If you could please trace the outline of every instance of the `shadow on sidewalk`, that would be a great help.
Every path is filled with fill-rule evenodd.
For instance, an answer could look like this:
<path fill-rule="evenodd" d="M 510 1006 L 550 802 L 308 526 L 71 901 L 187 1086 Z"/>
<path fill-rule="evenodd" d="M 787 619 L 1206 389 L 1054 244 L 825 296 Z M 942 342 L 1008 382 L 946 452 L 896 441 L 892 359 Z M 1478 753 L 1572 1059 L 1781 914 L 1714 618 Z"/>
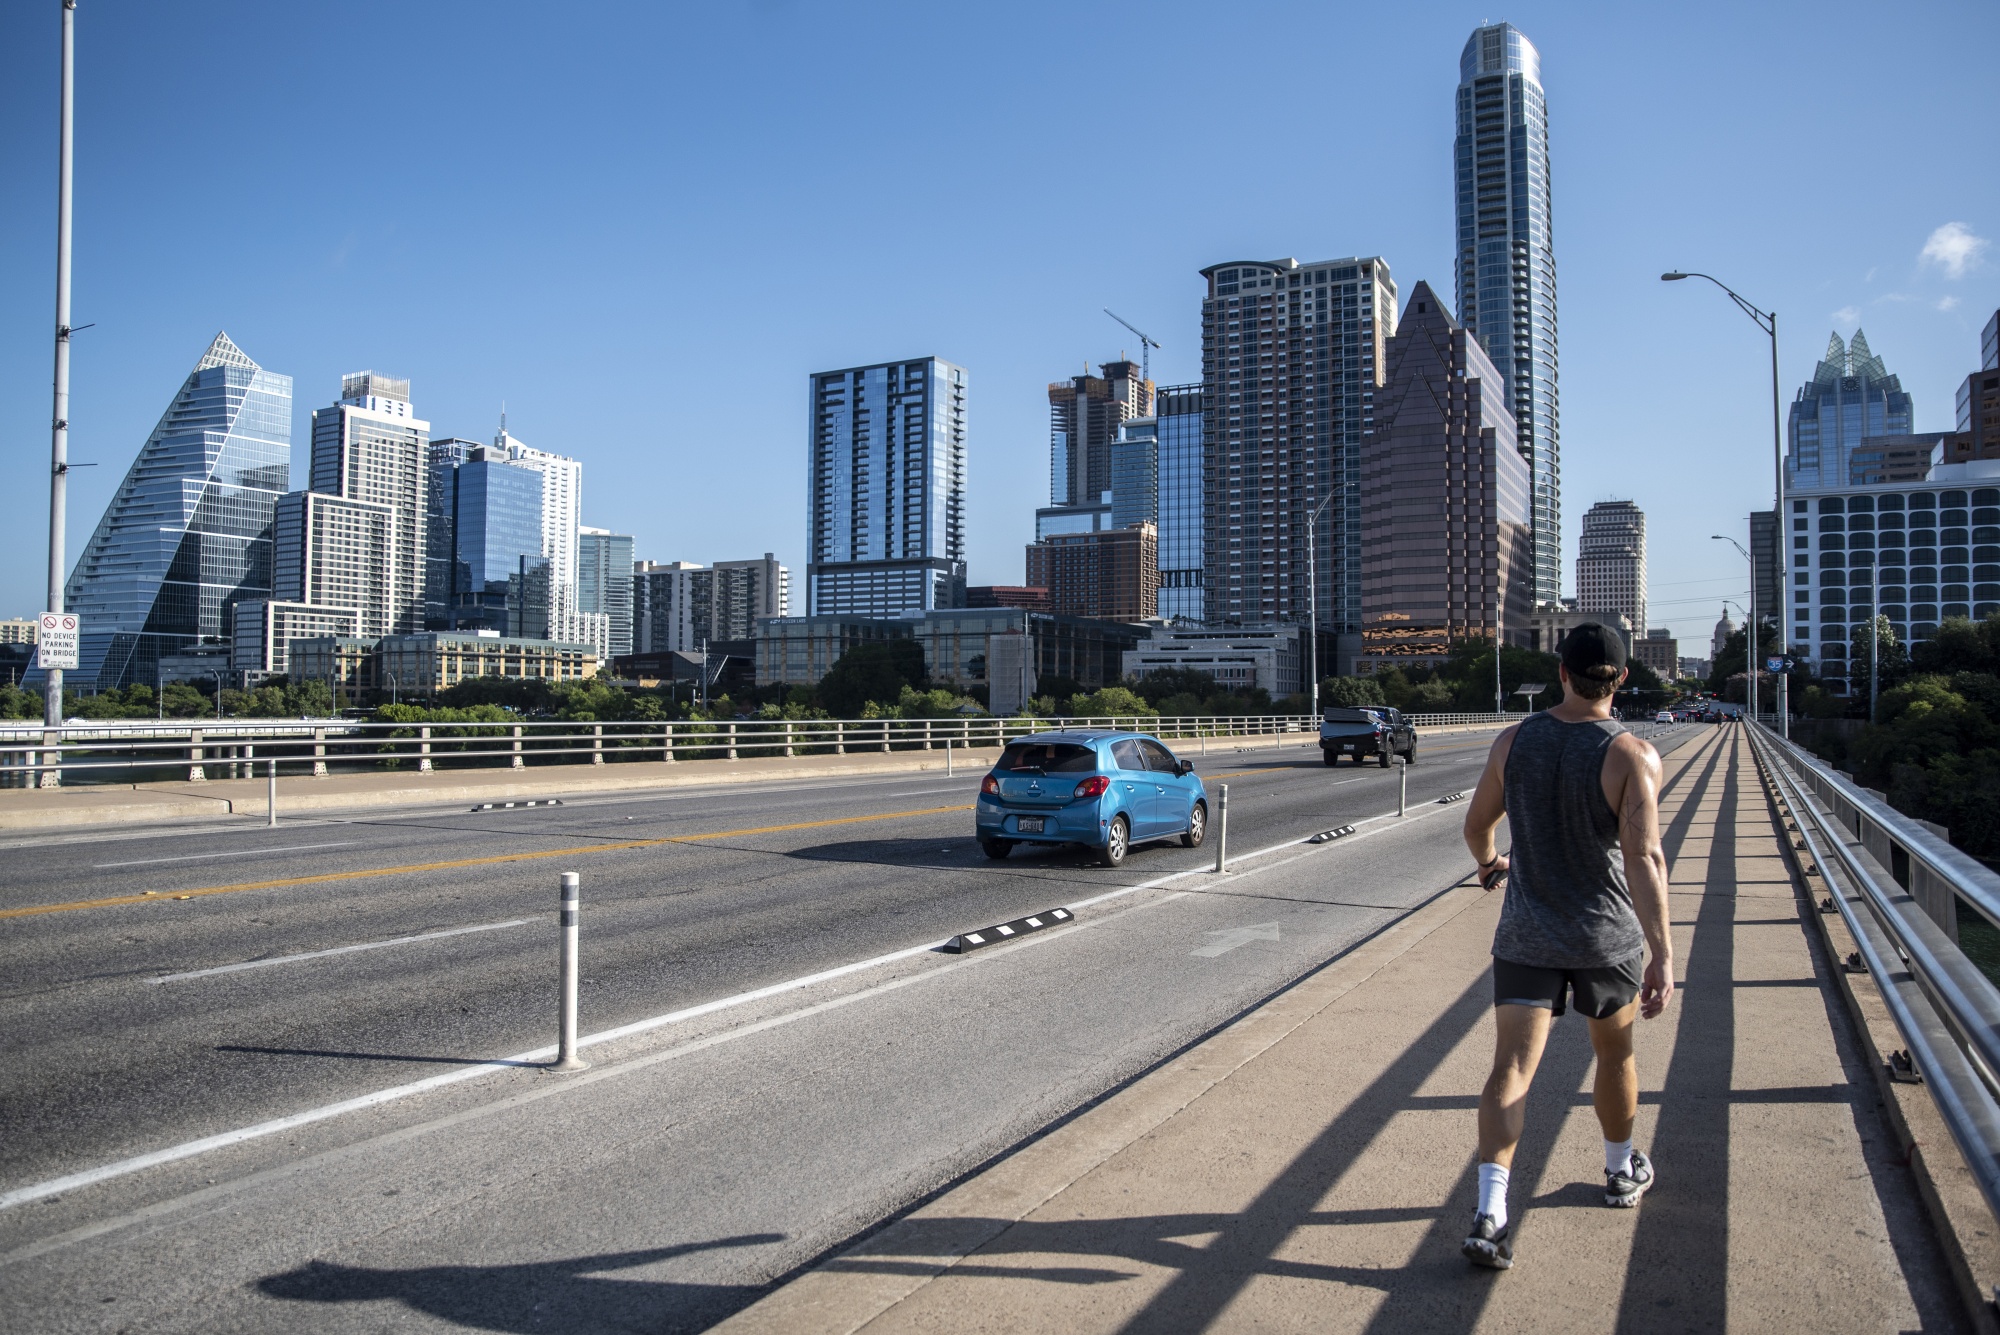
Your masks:
<path fill-rule="evenodd" d="M 295 1270 L 265 1277 L 255 1287 L 266 1296 L 293 1302 L 326 1304 L 390 1302 L 469 1329 L 503 1332 L 568 1332 L 699 1329 L 748 1303 L 760 1286 L 688 1283 L 607 1277 L 603 1272 L 631 1269 L 715 1249 L 766 1245 L 783 1241 L 782 1234 L 755 1234 L 696 1243 L 538 1263 L 376 1269 L 315 1260 Z M 296 1328 L 311 1327 L 313 1320 L 300 1313 Z"/>
<path fill-rule="evenodd" d="M 1484 970 L 1238 1212 L 1004 1222 L 911 1218 L 898 1228 L 895 1247 L 911 1259 L 853 1253 L 826 1263 L 828 1269 L 853 1273 L 933 1273 L 924 1256 L 960 1254 L 969 1231 L 991 1237 L 952 1272 L 1092 1285 L 1141 1277 L 1137 1265 L 1171 1272 L 1165 1283 L 1119 1328 L 1125 1332 L 1203 1330 L 1223 1320 L 1245 1288 L 1261 1276 L 1350 1285 L 1382 1295 L 1365 1327 L 1371 1331 L 1471 1329 L 1494 1292 L 1494 1273 L 1469 1269 L 1457 1251 L 1473 1198 L 1472 1121 L 1460 1127 L 1468 1151 L 1465 1171 L 1444 1199 L 1386 1208 L 1327 1210 L 1323 1205 L 1396 1117 L 1413 1110 L 1472 1105 L 1471 1095 L 1420 1093 L 1491 1007 L 1489 974 Z M 1732 1023 L 1733 848 L 1722 842 L 1701 904 L 1690 959 L 1695 1005 L 1682 1020 L 1655 1136 L 1670 1174 L 1658 1200 L 1648 1200 L 1641 1228 L 1650 1241 L 1634 1255 L 1671 1255 L 1685 1248 L 1699 1263 L 1643 1274 L 1603 1276 L 1607 1288 L 1624 1291 L 1624 1327 L 1692 1329 L 1712 1326 L 1724 1294 L 1714 1256 L 1727 1242 L 1727 1121 L 1732 1101 L 1728 1050 Z M 1589 1101 L 1579 1094 L 1593 1061 L 1585 1026 L 1573 1020 L 1555 1026 L 1528 1103 L 1527 1130 L 1514 1162 L 1517 1183 L 1542 1181 L 1566 1120 Z M 1301 1229 L 1428 1225 L 1402 1265 L 1323 1263 L 1295 1258 Z M 1690 837 L 1705 797 L 1718 788 L 1725 803 L 1737 795 L 1735 776 L 1723 773 L 1726 752 L 1719 746 L 1669 783 L 1682 791 L 1663 839 L 1671 858 Z M 1521 1204 L 1522 1231 L 1532 1244 L 1535 1213 L 1550 1207 L 1602 1210 L 1602 1181 L 1594 1162 L 1576 1165 L 1575 1179 Z M 1746 1091 L 1745 1101 L 1843 1101 L 1844 1090 Z M 1017 1270 L 1004 1265 L 1008 1255 L 1035 1258 Z"/>

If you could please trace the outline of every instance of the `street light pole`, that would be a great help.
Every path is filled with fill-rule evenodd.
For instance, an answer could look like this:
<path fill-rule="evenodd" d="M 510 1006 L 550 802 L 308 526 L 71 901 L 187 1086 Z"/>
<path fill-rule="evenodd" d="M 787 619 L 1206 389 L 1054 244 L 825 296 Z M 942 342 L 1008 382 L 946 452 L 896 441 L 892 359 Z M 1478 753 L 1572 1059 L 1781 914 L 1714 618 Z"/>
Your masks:
<path fill-rule="evenodd" d="M 1775 500 L 1773 534 L 1773 564 L 1776 607 L 1772 610 L 1778 627 L 1778 642 L 1781 654 L 1787 642 L 1785 627 L 1789 600 L 1784 541 L 1786 530 L 1786 500 L 1783 455 L 1777 321 L 1776 311 L 1765 312 L 1712 276 L 1698 273 L 1675 271 L 1661 274 L 1662 281 L 1677 281 L 1692 277 L 1703 278 L 1717 286 L 1769 336 L 1771 360 L 1771 391 Z M 1745 642 L 1751 647 L 1751 683 L 1755 686 L 1756 643 L 1760 640 L 1754 617 L 1757 570 L 1751 561 L 1751 627 Z M 1777 684 L 1778 728 L 1781 736 L 1789 737 L 1788 677 L 1781 674 Z M 1753 722 L 1757 714 L 1754 689 L 1751 699 Z"/>
<path fill-rule="evenodd" d="M 1308 541 L 1307 561 L 1308 571 L 1309 633 L 1310 644 L 1308 656 L 1312 716 L 1317 720 L 1320 715 L 1320 676 L 1317 666 L 1317 603 L 1316 554 L 1316 521 L 1338 491 L 1337 485 L 1309 515 L 1306 526 Z"/>
<path fill-rule="evenodd" d="M 64 578 L 66 562 L 66 491 L 71 318 L 71 237 L 72 233 L 74 0 L 61 0 L 61 42 L 56 320 L 51 453 L 47 611 L 64 612 Z M 64 670 L 50 667 L 45 670 L 45 725 L 52 727 L 61 724 Z M 44 786 L 59 782 L 59 770 L 43 774 Z"/>
<path fill-rule="evenodd" d="M 1760 650 L 1760 637 L 1757 626 L 1756 579 L 1755 563 L 1747 549 L 1734 539 L 1723 535 L 1712 535 L 1712 539 L 1725 541 L 1736 547 L 1743 555 L 1750 568 L 1750 586 L 1746 611 L 1746 664 L 1748 672 L 1748 704 L 1751 722 L 1757 722 L 1759 715 L 1759 681 L 1757 669 L 1757 660 Z"/>

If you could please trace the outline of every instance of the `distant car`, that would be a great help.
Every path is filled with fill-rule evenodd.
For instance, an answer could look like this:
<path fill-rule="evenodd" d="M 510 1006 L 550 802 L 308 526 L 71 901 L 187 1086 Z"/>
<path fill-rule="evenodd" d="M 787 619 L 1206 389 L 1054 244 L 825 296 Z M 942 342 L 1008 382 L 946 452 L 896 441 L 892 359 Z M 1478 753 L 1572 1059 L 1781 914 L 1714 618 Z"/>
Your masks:
<path fill-rule="evenodd" d="M 1136 842 L 1172 838 L 1191 848 L 1203 844 L 1208 813 L 1205 789 L 1191 762 L 1177 758 L 1157 737 L 1139 733 L 1104 731 L 1068 731 L 1032 735 L 1009 744 L 982 783 L 975 810 L 976 835 L 988 858 L 1004 859 L 1018 843 L 1079 844 L 1096 850 L 1100 865 L 1118 867 Z"/>
<path fill-rule="evenodd" d="M 1323 711 L 1320 729 L 1320 744 L 1325 765 L 1336 765 L 1342 756 L 1352 756 L 1357 763 L 1364 763 L 1369 756 L 1374 756 L 1381 767 L 1390 767 L 1394 755 L 1404 755 L 1407 764 L 1415 761 L 1416 731 L 1397 710 L 1384 706 L 1351 708 L 1334 706 Z"/>
<path fill-rule="evenodd" d="M 1654 721 L 1661 724 L 1670 724 L 1676 721 L 1676 716 L 1672 711 L 1666 710 L 1661 710 L 1656 715 Z"/>

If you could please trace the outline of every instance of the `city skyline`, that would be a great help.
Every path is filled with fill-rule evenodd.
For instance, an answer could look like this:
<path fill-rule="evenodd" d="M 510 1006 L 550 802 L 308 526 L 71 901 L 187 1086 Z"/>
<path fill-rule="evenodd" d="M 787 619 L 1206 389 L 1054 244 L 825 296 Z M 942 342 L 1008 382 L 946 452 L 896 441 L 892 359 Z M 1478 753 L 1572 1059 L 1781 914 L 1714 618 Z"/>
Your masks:
<path fill-rule="evenodd" d="M 1106 243 L 1031 219 L 1007 194 L 1063 121 L 1130 105 L 1135 83 L 1193 76 L 1217 27 L 1194 10 L 1163 10 L 1136 36 L 1131 63 L 1080 81 L 1058 73 L 1080 54 L 1051 51 L 1014 24 L 956 15 L 924 36 L 891 39 L 914 70 L 918 51 L 972 42 L 1066 90 L 1040 107 L 1018 102 L 1019 77 L 954 79 L 963 109 L 930 137 L 971 135 L 987 155 L 984 176 L 945 201 L 945 231 L 843 219 L 844 188 L 811 163 L 812 124 L 896 114 L 933 81 L 877 93 L 812 74 L 792 89 L 730 58 L 689 84 L 690 108 L 738 80 L 763 109 L 746 119 L 584 103 L 622 126 L 602 150 L 629 160 L 637 135 L 675 165 L 672 212 L 652 209 L 654 184 L 592 175 L 600 151 L 550 153 L 569 113 L 539 102 L 499 111 L 491 130 L 442 105 L 410 120 L 410 169 L 438 199 L 489 194 L 506 143 L 508 208 L 443 227 L 397 223 L 311 191 L 333 105 L 316 92 L 250 75 L 282 49 L 338 39 L 333 17 L 285 15 L 263 26 L 197 13 L 178 23 L 112 0 L 79 15 L 78 321 L 73 457 L 103 466 L 72 474 L 71 559 L 186 363 L 186 345 L 225 325 L 306 386 L 371 362 L 419 377 L 437 431 L 484 437 L 505 399 L 522 435 L 620 481 L 584 519 L 635 535 L 645 556 L 773 548 L 801 567 L 795 398 L 761 392 L 793 372 L 926 347 L 980 376 L 966 533 L 972 583 L 1010 583 L 1046 480 L 1044 387 L 1053 352 L 1138 351 L 1098 309 L 1107 303 L 1158 337 L 1156 382 L 1194 381 L 1199 333 L 1189 316 L 1191 270 L 1219 254 L 1383 253 L 1407 279 L 1449 273 L 1453 61 L 1481 14 L 1322 16 L 1280 5 L 1258 13 L 1304 40 L 1367 40 L 1404 58 L 1356 72 L 1338 104 L 1371 139 L 1370 188 L 1358 191 L 1325 153 L 1285 195 L 1185 197 L 1167 225 L 1105 219 Z M 1781 380 L 1805 381 L 1830 328 L 1848 336 L 1859 321 L 1917 400 L 1916 431 L 1946 430 L 1996 273 L 1981 243 L 2000 219 L 1995 190 L 1921 133 L 1937 119 L 1981 123 L 1995 104 L 1969 53 L 2000 26 L 1986 7 L 1944 5 L 1883 36 L 1874 56 L 1884 73 L 1923 71 L 1924 99 L 1891 99 L 1874 83 L 1853 93 L 1856 150 L 1893 154 L 1935 189 L 1867 200 L 1830 221 L 1803 196 L 1766 190 L 1762 165 L 1777 148 L 1814 139 L 1838 22 L 1696 8 L 1685 22 L 1726 26 L 1732 39 L 1648 63 L 1640 18 L 1545 4 L 1507 15 L 1533 39 L 1554 90 L 1562 188 L 1565 480 L 1573 516 L 1607 494 L 1636 496 L 1651 516 L 1659 614 L 1686 639 L 1745 585 L 1706 535 L 1769 503 L 1769 482 L 1741 462 L 1769 447 L 1761 346 L 1731 311 L 1654 281 L 1671 266 L 1713 271 L 1785 318 Z M 0 225 L 20 262 L 0 282 L 0 336 L 15 382 L 0 399 L 15 439 L 46 435 L 49 199 L 29 189 L 0 204 Z M 250 139 L 247 225 L 218 249 L 161 144 L 222 97 Z M 7 14 L 7 162 L 32 181 L 53 161 L 53 14 Z M 397 16 L 407 55 L 440 74 L 504 58 L 560 83 L 567 56 L 534 50 L 535 25 L 503 9 L 473 37 L 450 14 Z M 758 66 L 791 72 L 852 40 L 815 16 L 776 12 L 697 18 L 686 39 L 763 53 Z M 1293 155 L 1284 144 L 1235 147 L 1250 116 L 1168 107 L 1150 112 L 1149 132 L 1179 155 L 1247 151 L 1246 167 L 1270 172 Z M 1635 325 L 1692 363 L 1643 422 L 1629 421 L 1616 347 Z M 668 517 L 654 499 L 671 487 L 725 488 L 748 470 L 770 480 L 773 520 L 749 504 Z M 39 523 L 9 535 L 1 593 L 17 612 L 39 603 Z M 188 71 L 185 86 L 138 95 L 140 72 L 164 57 Z M 1657 487 L 1633 467 L 1649 459 L 1698 472 L 1701 485 Z M 734 203 L 741 161 L 777 166 Z M 1683 111 L 1671 127 L 1650 124 L 1644 109 L 1669 95 Z M 648 22 L 626 13 L 607 20 L 641 50 Z M 803 285 L 774 254 L 804 254 L 820 277 Z M 392 134 L 384 113 L 362 111 L 355 132 Z M 831 272 L 816 262 L 846 249 L 868 264 Z M 303 441 L 312 394 L 294 409 L 294 453 Z"/>

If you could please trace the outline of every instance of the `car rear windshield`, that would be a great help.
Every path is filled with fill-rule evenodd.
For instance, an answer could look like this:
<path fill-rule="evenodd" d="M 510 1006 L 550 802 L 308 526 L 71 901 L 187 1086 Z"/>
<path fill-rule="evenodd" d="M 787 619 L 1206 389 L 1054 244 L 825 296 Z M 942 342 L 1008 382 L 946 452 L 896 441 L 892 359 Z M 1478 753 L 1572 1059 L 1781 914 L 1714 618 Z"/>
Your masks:
<path fill-rule="evenodd" d="M 1331 723 L 1367 723 L 1372 724 L 1378 721 L 1378 716 L 1366 709 L 1335 707 L 1326 709 L 1323 714 L 1324 721 Z"/>
<path fill-rule="evenodd" d="M 1039 771 L 1045 773 L 1089 773 L 1099 768 L 1094 748 L 1070 743 L 1040 743 L 1018 742 L 1008 745 L 996 766 L 997 771 Z"/>

